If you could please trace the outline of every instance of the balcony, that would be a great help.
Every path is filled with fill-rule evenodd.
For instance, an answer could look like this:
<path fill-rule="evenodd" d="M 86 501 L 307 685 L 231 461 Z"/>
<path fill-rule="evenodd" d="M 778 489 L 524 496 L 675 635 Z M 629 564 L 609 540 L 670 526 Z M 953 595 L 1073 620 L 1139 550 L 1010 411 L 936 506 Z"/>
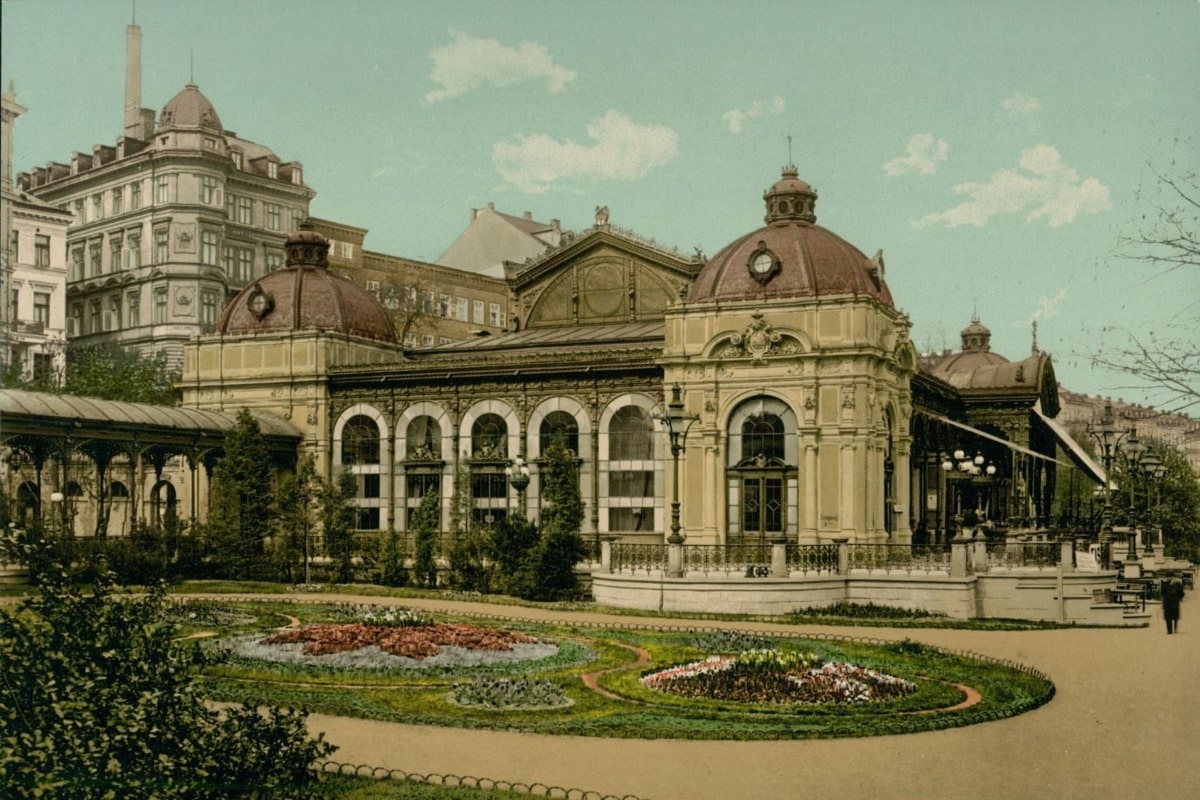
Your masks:
<path fill-rule="evenodd" d="M 9 335 L 35 337 L 41 337 L 45 335 L 47 324 L 41 320 L 22 320 L 18 319 L 8 321 L 5 326 Z"/>

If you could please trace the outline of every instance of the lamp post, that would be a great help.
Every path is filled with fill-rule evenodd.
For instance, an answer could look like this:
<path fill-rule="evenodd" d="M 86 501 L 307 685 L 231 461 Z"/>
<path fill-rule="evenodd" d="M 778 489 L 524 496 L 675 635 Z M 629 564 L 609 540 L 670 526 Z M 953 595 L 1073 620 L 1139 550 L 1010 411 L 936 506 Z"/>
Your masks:
<path fill-rule="evenodd" d="M 509 483 L 518 492 L 518 512 L 523 518 L 526 514 L 526 499 L 525 492 L 531 480 L 529 467 L 519 455 L 513 459 L 512 464 L 505 468 L 505 474 Z"/>
<path fill-rule="evenodd" d="M 688 431 L 700 419 L 698 414 L 686 414 L 681 396 L 681 387 L 675 383 L 671 388 L 671 399 L 667 406 L 667 414 L 655 414 L 654 418 L 662 422 L 667 430 L 673 462 L 673 488 L 671 508 L 671 532 L 667 539 L 669 544 L 682 544 L 684 537 L 680 534 L 679 457 L 684 448 L 684 444 Z"/>
<path fill-rule="evenodd" d="M 1129 529 L 1128 540 L 1127 559 L 1131 562 L 1137 559 L 1136 545 L 1138 525 L 1138 516 L 1136 506 L 1136 481 L 1137 475 L 1141 470 L 1141 462 L 1145 449 L 1137 437 L 1136 428 L 1131 427 L 1126 441 L 1122 451 L 1126 465 L 1126 478 L 1129 484 L 1129 494 L 1128 525 Z"/>
<path fill-rule="evenodd" d="M 1165 466 L 1161 459 L 1152 453 L 1148 453 L 1141 458 L 1141 468 L 1148 480 L 1146 491 L 1147 511 L 1144 532 L 1144 551 L 1146 555 L 1154 555 L 1153 533 L 1158 515 L 1158 501 L 1161 495 L 1161 480 L 1166 470 Z M 1150 502 L 1150 488 L 1154 487 L 1154 504 Z"/>
<path fill-rule="evenodd" d="M 1106 568 L 1108 566 L 1112 534 L 1112 511 L 1111 494 L 1113 461 L 1118 447 L 1123 439 L 1130 433 L 1130 429 L 1120 427 L 1116 422 L 1111 403 L 1105 404 L 1101 418 L 1087 426 L 1087 432 L 1101 446 L 1101 455 L 1104 468 L 1104 496 L 1099 540 Z"/>

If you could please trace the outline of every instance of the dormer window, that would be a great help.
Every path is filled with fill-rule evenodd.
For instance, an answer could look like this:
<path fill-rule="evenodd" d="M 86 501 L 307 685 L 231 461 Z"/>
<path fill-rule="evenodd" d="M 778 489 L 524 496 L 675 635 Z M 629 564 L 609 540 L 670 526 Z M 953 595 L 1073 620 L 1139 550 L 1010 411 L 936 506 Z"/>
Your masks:
<path fill-rule="evenodd" d="M 240 170 L 243 168 L 243 154 L 239 151 L 233 151 L 231 154 L 232 160 L 235 167 Z"/>
<path fill-rule="evenodd" d="M 296 185 L 302 185 L 302 170 L 298 167 L 294 167 L 291 172 L 291 182 Z"/>
<path fill-rule="evenodd" d="M 276 179 L 278 176 L 278 165 L 274 162 L 268 162 L 267 167 L 267 173 L 269 178 Z"/>

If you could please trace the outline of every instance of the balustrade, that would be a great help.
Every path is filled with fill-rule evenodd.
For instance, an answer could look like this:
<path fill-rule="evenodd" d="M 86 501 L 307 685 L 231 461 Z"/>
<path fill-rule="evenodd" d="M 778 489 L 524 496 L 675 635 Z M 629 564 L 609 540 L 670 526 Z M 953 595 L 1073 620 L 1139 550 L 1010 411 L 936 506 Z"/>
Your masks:
<path fill-rule="evenodd" d="M 854 570 L 897 572 L 950 573 L 951 549 L 949 545 L 866 544 L 865 544 L 849 544 L 849 569 Z"/>
<path fill-rule="evenodd" d="M 1040 569 L 1057 567 L 1060 559 L 1061 548 L 1058 543 L 1048 542 L 1009 542 L 989 545 L 987 549 L 987 560 L 988 568 L 1035 568 Z"/>

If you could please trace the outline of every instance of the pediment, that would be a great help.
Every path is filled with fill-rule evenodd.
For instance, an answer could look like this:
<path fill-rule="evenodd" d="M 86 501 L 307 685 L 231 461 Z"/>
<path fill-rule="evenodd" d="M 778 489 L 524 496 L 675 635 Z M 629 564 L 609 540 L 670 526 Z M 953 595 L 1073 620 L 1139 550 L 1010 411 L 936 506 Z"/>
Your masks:
<path fill-rule="evenodd" d="M 698 258 L 668 252 L 648 243 L 605 230 L 595 230 L 529 264 L 506 266 L 514 297 L 514 306 L 522 328 L 621 323 L 662 319 L 667 307 L 684 299 L 703 264 Z"/>

